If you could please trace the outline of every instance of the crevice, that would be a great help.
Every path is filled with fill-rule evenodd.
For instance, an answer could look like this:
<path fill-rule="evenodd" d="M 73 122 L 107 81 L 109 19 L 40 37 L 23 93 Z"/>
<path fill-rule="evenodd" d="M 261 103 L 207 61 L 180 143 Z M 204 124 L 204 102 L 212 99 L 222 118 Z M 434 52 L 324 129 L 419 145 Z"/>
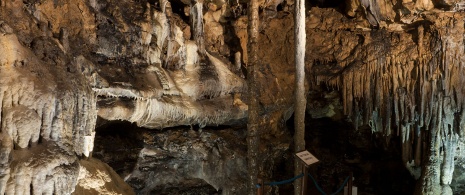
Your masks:
<path fill-rule="evenodd" d="M 143 140 L 143 132 L 147 133 L 150 131 L 143 128 L 137 127 L 137 125 L 133 123 L 122 121 L 109 121 L 99 118 L 97 122 L 95 140 L 94 144 L 93 157 L 101 160 L 106 163 L 111 167 L 123 178 L 127 176 L 133 170 L 136 165 L 139 151 L 143 148 L 144 144 Z M 119 143 L 116 145 L 113 143 Z"/>
<path fill-rule="evenodd" d="M 190 19 L 189 16 L 186 16 L 185 11 L 186 6 L 189 6 L 187 5 L 186 5 L 180 1 L 171 1 L 171 4 L 173 13 L 177 14 L 185 23 L 189 24 Z"/>

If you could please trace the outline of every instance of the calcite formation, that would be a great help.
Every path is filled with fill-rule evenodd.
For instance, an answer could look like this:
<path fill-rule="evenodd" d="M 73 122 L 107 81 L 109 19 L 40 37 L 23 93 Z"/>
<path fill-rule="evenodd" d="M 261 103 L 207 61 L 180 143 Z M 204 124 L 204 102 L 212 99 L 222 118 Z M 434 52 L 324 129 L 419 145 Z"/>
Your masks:
<path fill-rule="evenodd" d="M 88 156 L 93 149 L 94 130 L 96 118 L 96 98 L 89 86 L 85 84 L 84 76 L 71 74 L 60 68 L 55 68 L 45 61 L 41 61 L 30 49 L 22 45 L 7 23 L 2 23 L 3 29 L 0 42 L 1 57 L 0 76 L 1 122 L 2 156 L 0 193 L 13 194 L 35 193 L 40 194 L 65 193 L 71 193 L 76 182 L 76 175 L 78 167 L 76 154 L 82 156 Z M 69 82 L 65 82 L 65 77 L 72 78 Z"/>
<path fill-rule="evenodd" d="M 141 127 L 160 128 L 183 125 L 197 125 L 241 124 L 246 116 L 247 106 L 241 99 L 241 94 L 246 88 L 243 77 L 234 73 L 240 71 L 218 53 L 205 50 L 204 40 L 202 2 L 198 2 L 191 10 L 194 40 L 190 40 L 185 29 L 188 25 L 174 14 L 169 1 L 150 3 L 87 1 L 89 2 L 55 1 L 36 2 L 32 1 L 2 1 L 0 9 L 2 15 L 0 44 L 1 58 L 0 85 L 1 141 L 0 190 L 0 194 L 68 194 L 74 191 L 74 186 L 93 174 L 84 174 L 88 168 L 79 158 L 92 156 L 97 115 L 108 120 L 125 120 L 137 123 Z M 86 190 L 91 188 L 102 193 L 106 190 L 104 186 L 82 184 Z M 136 11 L 136 15 L 129 16 L 129 11 Z M 103 178 L 104 183 L 113 179 Z"/>
<path fill-rule="evenodd" d="M 421 171 L 422 193 L 429 194 L 448 194 L 453 193 L 449 186 L 452 181 L 454 169 L 454 161 L 462 157 L 456 155 L 456 150 L 462 150 L 457 144 L 462 141 L 463 129 L 463 98 L 461 53 L 463 49 L 463 38 L 457 38 L 463 35 L 463 13 L 449 12 L 435 10 L 428 12 L 422 12 L 419 17 L 410 23 L 397 24 L 406 30 L 399 31 L 388 26 L 379 30 L 363 31 L 352 29 L 348 32 L 340 32 L 345 26 L 326 28 L 327 21 L 315 22 L 310 19 L 313 26 L 309 33 L 312 45 L 308 56 L 312 61 L 312 68 L 315 72 L 314 83 L 324 83 L 328 86 L 341 90 L 344 112 L 356 126 L 369 125 L 373 132 L 387 137 L 399 135 L 402 139 L 402 158 L 404 163 L 414 176 L 419 177 Z M 314 16 L 320 16 L 321 10 L 313 9 Z M 329 42 L 319 42 L 323 39 Z"/>
<path fill-rule="evenodd" d="M 184 39 L 185 34 L 180 27 L 187 24 L 168 23 L 176 19 L 167 0 L 160 3 L 162 11 L 158 11 L 148 2 L 145 8 L 144 18 L 134 24 L 133 28 L 140 28 L 144 31 L 141 35 L 138 49 L 145 48 L 142 52 L 141 59 L 130 59 L 141 61 L 133 62 L 132 66 L 139 66 L 141 70 L 129 70 L 125 66 L 118 71 L 124 71 L 120 77 L 114 78 L 113 72 L 114 67 L 101 67 L 102 74 L 98 76 L 100 82 L 96 83 L 92 87 L 99 97 L 99 116 L 109 120 L 125 120 L 136 123 L 140 126 L 150 128 L 162 128 L 182 125 L 199 124 L 203 126 L 207 125 L 232 124 L 240 122 L 246 115 L 247 106 L 236 94 L 241 94 L 246 88 L 244 79 L 232 72 L 238 70 L 233 68 L 232 64 L 222 57 L 205 50 L 204 41 L 203 19 L 202 10 L 202 3 L 198 2 L 192 8 L 190 14 L 193 26 L 193 41 Z M 127 70 L 132 75 L 124 75 Z M 109 52 L 110 48 L 101 48 Z"/>
<path fill-rule="evenodd" d="M 243 182 L 245 170 L 244 144 L 234 150 L 233 136 L 227 133 L 199 132 L 206 126 L 228 125 L 237 126 L 246 124 L 248 107 L 246 73 L 248 63 L 246 1 L 126 0 L 93 0 L 83 1 L 61 0 L 0 1 L 0 142 L 0 194 L 131 193 L 128 187 L 115 187 L 112 182 L 124 185 L 108 168 L 91 158 L 93 149 L 97 116 L 106 121 L 124 120 L 145 128 L 156 129 L 192 125 L 201 130 L 163 131 L 148 136 L 157 140 L 145 145 L 134 170 L 126 179 L 137 192 L 147 192 L 183 183 L 187 177 L 189 182 L 202 181 L 224 192 L 236 193 L 243 189 L 242 182 L 229 182 L 217 173 Z M 329 90 L 331 105 L 320 105 L 333 113 L 308 110 L 312 116 L 336 116 L 340 104 L 346 117 L 356 127 L 369 126 L 374 134 L 387 137 L 400 136 L 402 141 L 402 159 L 405 166 L 420 183 L 418 193 L 431 194 L 463 193 L 463 130 L 465 124 L 463 74 L 464 30 L 465 2 L 456 0 L 405 0 L 401 1 L 347 0 L 336 3 L 326 1 L 312 2 L 307 11 L 306 70 L 309 76 L 307 89 L 313 93 L 308 102 L 312 104 L 316 91 Z M 294 82 L 293 20 L 291 0 L 261 1 L 259 51 L 260 65 L 257 77 L 260 120 L 264 154 L 260 158 L 271 164 L 289 147 L 289 133 L 282 128 L 292 114 Z M 260 174 L 266 178 L 271 176 L 272 165 L 263 164 Z M 171 183 L 154 178 L 178 171 Z M 153 163 L 169 163 L 169 170 Z"/>

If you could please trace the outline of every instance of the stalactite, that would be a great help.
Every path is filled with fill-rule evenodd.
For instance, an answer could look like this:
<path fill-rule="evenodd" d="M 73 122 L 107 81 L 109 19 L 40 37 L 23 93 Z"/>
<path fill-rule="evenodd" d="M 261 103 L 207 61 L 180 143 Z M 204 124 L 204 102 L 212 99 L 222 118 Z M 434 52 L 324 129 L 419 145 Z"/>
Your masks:
<path fill-rule="evenodd" d="M 173 56 L 175 56 L 177 51 L 176 52 L 176 48 L 177 40 L 176 42 L 177 37 L 176 32 L 177 34 L 177 29 L 179 31 L 173 21 L 173 13 L 172 9 L 171 4 L 168 0 L 160 0 L 160 5 L 162 6 L 162 10 L 163 14 L 165 14 L 167 21 L 168 22 L 164 24 L 167 26 L 165 26 L 168 31 L 167 42 L 167 48 L 166 55 L 164 58 L 164 68 L 168 68 L 172 61 Z"/>
<path fill-rule="evenodd" d="M 364 87 L 365 85 L 364 92 L 364 96 L 362 97 L 371 97 L 371 90 L 372 86 L 371 81 L 372 77 L 371 72 L 371 68 L 369 63 L 367 66 L 367 67 L 364 68 L 366 72 L 364 74 Z M 372 104 L 369 99 L 362 102 L 364 102 L 364 117 L 363 124 L 360 125 L 367 124 L 368 124 L 369 121 L 371 117 L 370 118 L 370 114 L 372 110 Z M 345 82 L 343 81 L 342 81 L 343 83 Z"/>
<path fill-rule="evenodd" d="M 387 85 L 385 85 L 383 89 L 386 93 L 388 97 L 386 98 L 385 103 L 386 107 L 384 116 L 385 118 L 384 131 L 384 135 L 387 136 L 391 136 L 391 125 L 392 121 L 391 118 L 392 106 L 391 104 L 393 100 L 392 101 L 392 96 L 390 95 L 389 90 Z"/>
<path fill-rule="evenodd" d="M 353 80 L 353 71 L 352 71 L 348 73 L 347 74 L 346 79 L 347 83 L 346 87 L 346 97 L 347 99 L 346 104 L 347 108 L 347 112 L 350 118 L 353 113 L 353 107 L 352 109 L 353 103 L 353 85 L 354 87 Z"/>
<path fill-rule="evenodd" d="M 360 112 L 361 108 L 359 106 L 359 101 L 355 101 L 354 108 L 355 106 L 355 111 L 353 123 L 354 123 L 355 130 L 358 131 L 358 129 L 361 125 L 362 123 L 361 118 L 361 114 Z"/>
<path fill-rule="evenodd" d="M 416 131 L 415 136 L 416 134 L 415 141 L 416 141 L 415 145 L 414 160 L 415 166 L 419 166 L 421 165 L 422 157 L 422 136 L 421 129 L 417 124 L 416 129 Z"/>
<path fill-rule="evenodd" d="M 402 139 L 402 160 L 407 165 L 418 167 L 424 166 L 423 174 L 427 174 L 433 178 L 422 179 L 430 187 L 440 185 L 446 192 L 451 181 L 454 168 L 454 157 L 457 139 L 465 134 L 465 113 L 464 109 L 465 83 L 464 52 L 464 21 L 462 15 L 453 14 L 437 14 L 438 20 L 443 22 L 431 26 L 420 23 L 416 29 L 416 37 L 395 32 L 379 35 L 375 32 L 363 34 L 366 40 L 354 56 L 355 60 L 342 59 L 338 64 L 344 70 L 341 74 L 336 76 L 341 82 L 333 82 L 334 74 L 330 77 L 323 74 L 315 74 L 316 82 L 325 82 L 333 87 L 342 86 L 341 91 L 344 113 L 351 118 L 356 129 L 364 125 L 369 125 L 373 133 L 379 133 L 388 136 L 397 134 Z M 384 44 L 387 37 L 391 38 L 392 43 L 399 37 L 401 44 Z M 327 57 L 316 57 L 313 61 L 323 63 Z M 441 176 L 441 182 L 437 180 Z"/>
<path fill-rule="evenodd" d="M 205 52 L 204 37 L 204 33 L 203 12 L 203 1 L 201 0 L 195 0 L 193 6 L 192 4 L 190 9 L 191 11 L 190 15 L 192 24 L 191 22 L 192 27 L 191 28 L 193 32 L 193 37 L 198 47 L 198 51 L 203 55 Z"/>

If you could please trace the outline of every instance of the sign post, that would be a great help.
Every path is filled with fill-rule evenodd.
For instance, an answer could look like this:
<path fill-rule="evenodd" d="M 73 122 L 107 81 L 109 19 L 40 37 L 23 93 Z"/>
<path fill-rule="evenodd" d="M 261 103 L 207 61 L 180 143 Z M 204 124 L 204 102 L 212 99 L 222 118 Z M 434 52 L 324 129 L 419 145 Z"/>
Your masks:
<path fill-rule="evenodd" d="M 304 165 L 303 168 L 303 172 L 304 176 L 302 180 L 302 188 L 301 195 L 306 195 L 307 191 L 308 175 L 308 166 L 315 163 L 319 161 L 318 159 L 309 152 L 306 150 L 296 153 L 296 155 L 299 159 L 303 161 Z"/>
<path fill-rule="evenodd" d="M 353 180 L 352 182 L 353 177 L 353 173 L 351 172 L 349 177 L 348 184 L 348 189 L 347 187 L 348 191 L 347 189 L 348 195 L 352 195 L 352 191 L 353 183 L 352 184 Z"/>
<path fill-rule="evenodd" d="M 302 190 L 301 195 L 305 195 L 307 194 L 307 190 L 308 176 L 308 167 L 309 166 L 305 165 L 301 167 L 303 167 L 304 178 L 303 176 L 302 181 Z"/>
<path fill-rule="evenodd" d="M 319 161 L 318 159 L 309 152 L 306 150 L 296 153 L 296 156 L 300 159 L 308 166 L 315 163 Z"/>
<path fill-rule="evenodd" d="M 257 190 L 257 195 L 263 195 L 264 183 L 262 179 L 260 178 L 258 178 L 258 183 L 260 186 Z"/>

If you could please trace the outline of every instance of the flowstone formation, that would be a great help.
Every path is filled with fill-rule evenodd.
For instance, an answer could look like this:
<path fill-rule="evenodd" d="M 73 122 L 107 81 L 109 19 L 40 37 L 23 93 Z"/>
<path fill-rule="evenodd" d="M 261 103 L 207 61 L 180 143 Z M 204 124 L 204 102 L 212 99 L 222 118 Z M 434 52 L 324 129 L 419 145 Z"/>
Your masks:
<path fill-rule="evenodd" d="M 201 7 L 196 10 L 194 6 L 190 12 L 193 23 L 192 32 L 193 40 L 189 40 L 191 34 L 189 26 L 179 16 L 174 14 L 169 1 L 162 1 L 153 5 L 149 3 L 143 4 L 130 4 L 107 2 L 95 5 L 95 9 L 102 12 L 96 14 L 97 22 L 102 28 L 97 29 L 97 41 L 102 44 L 97 50 L 99 66 L 95 67 L 97 82 L 92 87 L 99 97 L 99 116 L 108 120 L 125 120 L 137 123 L 140 127 L 159 128 L 183 125 L 199 124 L 203 125 L 233 124 L 244 119 L 247 107 L 240 98 L 240 94 L 246 89 L 243 78 L 233 73 L 239 67 L 233 67 L 227 60 L 211 51 L 205 51 L 204 40 L 199 40 L 203 36 L 203 15 L 196 12 L 202 12 Z M 130 12 L 140 12 L 136 17 Z M 132 36 L 125 36 L 126 32 Z"/>
<path fill-rule="evenodd" d="M 20 36 L 14 33 L 17 27 L 2 21 L 1 26 L 0 49 L 0 122 L 1 126 L 0 137 L 1 144 L 0 153 L 1 158 L 0 171 L 0 194 L 54 194 L 68 194 L 72 192 L 77 182 L 79 167 L 76 156 L 88 156 L 93 149 L 94 130 L 96 117 L 96 98 L 83 75 L 75 74 L 66 70 L 66 66 L 73 67 L 80 66 L 70 58 L 63 57 L 64 53 L 56 40 L 43 37 L 31 37 L 30 45 L 26 46 Z M 1 15 L 10 14 L 7 8 L 15 7 L 16 3 L 2 3 Z M 37 44 L 48 45 L 40 50 L 32 50 Z M 23 13 L 13 13 L 12 20 L 16 17 L 21 18 Z M 30 30 L 39 34 L 37 29 L 31 28 Z M 46 53 L 55 54 L 44 57 Z"/>

